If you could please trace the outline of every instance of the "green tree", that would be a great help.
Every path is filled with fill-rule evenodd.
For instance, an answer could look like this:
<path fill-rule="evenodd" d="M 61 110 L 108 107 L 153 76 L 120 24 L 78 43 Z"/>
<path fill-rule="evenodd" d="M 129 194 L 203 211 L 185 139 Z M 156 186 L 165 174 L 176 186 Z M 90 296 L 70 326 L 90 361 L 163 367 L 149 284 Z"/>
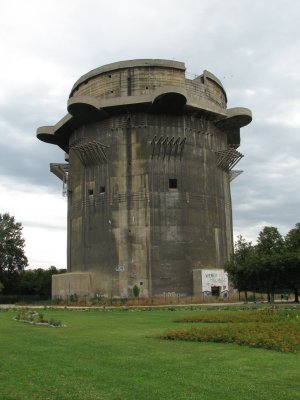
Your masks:
<path fill-rule="evenodd" d="M 296 223 L 295 228 L 291 229 L 288 233 L 285 238 L 285 242 L 288 254 L 287 265 L 287 279 L 289 287 L 293 289 L 295 297 L 295 302 L 299 302 L 300 275 L 300 223 Z"/>
<path fill-rule="evenodd" d="M 21 271 L 28 265 L 28 261 L 24 250 L 25 245 L 25 241 L 22 235 L 22 226 L 20 222 L 16 222 L 14 217 L 9 215 L 8 213 L 3 213 L 5 214 L 0 214 L 0 273 L 6 271 L 12 273 L 15 271 Z"/>
<path fill-rule="evenodd" d="M 246 239 L 239 235 L 235 243 L 234 248 L 234 253 L 229 261 L 225 264 L 224 269 L 228 273 L 229 279 L 232 285 L 239 291 L 245 291 L 245 295 L 247 300 L 247 290 L 254 290 L 255 283 L 253 266 L 255 263 L 255 248 L 251 242 L 247 242 Z"/>
<path fill-rule="evenodd" d="M 52 266 L 48 269 L 39 268 L 31 270 L 24 270 L 19 273 L 19 284 L 18 293 L 22 295 L 32 295 L 47 296 L 51 297 L 51 293 L 52 275 L 67 272 L 63 269 L 58 270 L 56 267 Z"/>
<path fill-rule="evenodd" d="M 285 251 L 285 243 L 284 239 L 276 227 L 270 226 L 271 227 L 265 226 L 258 236 L 256 248 L 257 256 L 256 273 L 258 281 L 258 284 L 262 290 L 266 290 L 268 294 L 268 299 L 274 301 L 274 293 L 277 288 L 284 288 L 285 284 L 285 266 L 284 259 L 286 254 Z"/>
<path fill-rule="evenodd" d="M 286 236 L 285 239 L 286 244 L 288 248 L 300 252 L 300 223 L 296 223 L 295 228 L 291 229 Z"/>
<path fill-rule="evenodd" d="M 284 250 L 284 239 L 276 227 L 268 226 L 267 226 L 259 233 L 256 246 L 259 253 L 265 255 L 273 255 L 277 253 L 282 253 Z"/>
<path fill-rule="evenodd" d="M 264 227 L 258 236 L 257 244 L 254 246 L 240 235 L 235 245 L 235 251 L 229 262 L 225 265 L 225 269 L 228 273 L 231 282 L 239 291 L 243 290 L 245 291 L 250 290 L 263 292 L 267 292 L 269 301 L 274 299 L 274 294 L 276 290 L 291 289 L 295 292 L 295 301 L 299 301 L 300 275 L 300 223 L 297 223 L 294 229 L 290 230 L 284 239 L 276 227 Z"/>

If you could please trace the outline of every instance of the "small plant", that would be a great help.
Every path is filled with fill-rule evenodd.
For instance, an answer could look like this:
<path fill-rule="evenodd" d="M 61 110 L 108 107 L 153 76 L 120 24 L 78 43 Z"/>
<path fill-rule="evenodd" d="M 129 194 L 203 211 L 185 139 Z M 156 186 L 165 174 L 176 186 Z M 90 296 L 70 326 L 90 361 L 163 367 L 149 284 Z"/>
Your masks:
<path fill-rule="evenodd" d="M 20 311 L 19 311 L 16 316 L 15 319 L 28 322 L 39 322 L 43 320 L 43 315 L 32 310 L 25 309 Z"/>
<path fill-rule="evenodd" d="M 40 322 L 44 322 L 44 317 L 42 313 L 41 312 L 37 314 L 39 315 L 36 317 L 38 317 L 38 321 Z"/>
<path fill-rule="evenodd" d="M 60 327 L 64 326 L 61 321 L 53 319 L 52 317 L 49 321 L 49 325 L 55 327 Z"/>
<path fill-rule="evenodd" d="M 135 298 L 138 298 L 140 293 L 140 288 L 136 285 L 134 285 L 133 290 L 133 294 Z"/>
<path fill-rule="evenodd" d="M 78 296 L 75 292 L 74 294 L 71 294 L 70 297 L 70 301 L 71 303 L 75 303 L 78 302 Z"/>
<path fill-rule="evenodd" d="M 43 325 L 55 327 L 62 327 L 64 326 L 61 321 L 55 320 L 54 319 L 46 320 L 41 312 L 38 313 L 33 310 L 23 309 L 25 310 L 19 310 L 14 319 L 18 321 L 25 322 L 36 325 Z"/>

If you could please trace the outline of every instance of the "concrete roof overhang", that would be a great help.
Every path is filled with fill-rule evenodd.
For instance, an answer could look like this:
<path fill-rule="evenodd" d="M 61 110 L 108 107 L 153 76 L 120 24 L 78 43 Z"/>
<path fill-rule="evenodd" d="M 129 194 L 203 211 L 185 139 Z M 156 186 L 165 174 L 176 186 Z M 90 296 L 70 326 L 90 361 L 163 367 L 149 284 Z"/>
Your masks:
<path fill-rule="evenodd" d="M 103 120 L 119 113 L 130 112 L 166 113 L 178 115 L 191 115 L 198 116 L 205 115 L 215 122 L 219 128 L 225 131 L 232 129 L 240 128 L 250 123 L 252 119 L 252 114 L 250 110 L 246 108 L 236 108 L 226 109 L 222 108 L 206 98 L 199 98 L 191 97 L 186 90 L 179 87 L 169 86 L 164 86 L 149 94 L 138 95 L 106 99 L 98 99 L 93 97 L 85 96 L 71 97 L 68 102 L 68 114 L 64 117 L 54 126 L 46 126 L 38 128 L 37 133 L 37 137 L 41 140 L 47 143 L 55 144 L 62 148 L 65 152 L 69 152 L 69 138 L 73 131 L 81 125 Z"/>

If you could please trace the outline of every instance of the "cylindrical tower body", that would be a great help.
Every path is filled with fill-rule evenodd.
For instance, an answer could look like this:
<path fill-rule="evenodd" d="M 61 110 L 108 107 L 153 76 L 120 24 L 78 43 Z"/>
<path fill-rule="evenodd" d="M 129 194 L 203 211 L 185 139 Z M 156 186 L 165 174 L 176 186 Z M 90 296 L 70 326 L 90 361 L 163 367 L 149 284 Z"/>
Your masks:
<path fill-rule="evenodd" d="M 236 149 L 239 144 L 239 128 L 252 120 L 250 110 L 240 108 L 226 109 L 226 94 L 219 80 L 207 71 L 193 79 L 186 79 L 184 63 L 162 60 L 135 60 L 108 65 L 94 70 L 80 78 L 73 87 L 68 104 L 69 114 L 55 126 L 38 128 L 38 137 L 47 142 L 57 144 L 68 153 L 68 165 L 51 164 L 54 172 L 68 183 L 68 273 L 58 285 L 57 293 L 67 294 L 71 283 L 78 292 L 89 291 L 92 296 L 96 293 L 108 296 L 131 296 L 134 285 L 139 286 L 142 296 L 170 294 L 191 295 L 199 292 L 195 278 L 198 270 L 221 270 L 232 251 L 232 222 L 230 184 L 233 174 L 232 168 L 242 156 Z M 73 277 L 80 280 L 74 284 Z"/>

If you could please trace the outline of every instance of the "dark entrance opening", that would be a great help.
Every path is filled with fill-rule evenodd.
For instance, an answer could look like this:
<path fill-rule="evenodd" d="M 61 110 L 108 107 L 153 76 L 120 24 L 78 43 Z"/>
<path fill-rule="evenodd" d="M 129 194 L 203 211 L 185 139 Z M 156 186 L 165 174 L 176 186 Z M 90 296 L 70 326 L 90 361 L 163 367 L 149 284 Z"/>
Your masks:
<path fill-rule="evenodd" d="M 221 288 L 220 286 L 212 286 L 211 288 L 211 292 L 212 296 L 220 297 L 218 296 L 220 296 Z"/>
<path fill-rule="evenodd" d="M 169 179 L 169 189 L 177 189 L 178 185 L 177 187 L 177 179 Z"/>

